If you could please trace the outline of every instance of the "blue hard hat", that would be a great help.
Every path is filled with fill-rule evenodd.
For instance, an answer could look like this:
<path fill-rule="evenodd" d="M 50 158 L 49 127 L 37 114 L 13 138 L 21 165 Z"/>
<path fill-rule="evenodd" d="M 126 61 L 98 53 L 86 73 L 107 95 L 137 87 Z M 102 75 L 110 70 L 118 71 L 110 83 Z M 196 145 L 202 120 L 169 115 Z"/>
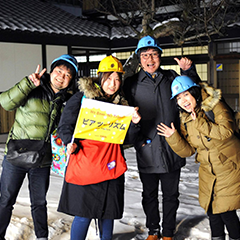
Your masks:
<path fill-rule="evenodd" d="M 73 66 L 76 71 L 76 74 L 78 74 L 78 63 L 75 57 L 71 55 L 67 54 L 63 54 L 65 55 L 62 55 L 59 57 L 53 60 L 51 65 L 56 62 L 60 60 L 61 60 L 65 61 L 69 63 Z"/>
<path fill-rule="evenodd" d="M 156 39 L 150 36 L 146 36 L 142 38 L 139 41 L 136 49 L 135 52 L 137 55 L 138 50 L 142 48 L 158 48 L 162 53 L 162 49 L 158 46 Z"/>
<path fill-rule="evenodd" d="M 172 99 L 179 94 L 185 91 L 186 91 L 192 87 L 201 87 L 193 81 L 190 77 L 186 76 L 177 76 L 173 81 L 171 85 L 172 96 L 171 99 Z"/>

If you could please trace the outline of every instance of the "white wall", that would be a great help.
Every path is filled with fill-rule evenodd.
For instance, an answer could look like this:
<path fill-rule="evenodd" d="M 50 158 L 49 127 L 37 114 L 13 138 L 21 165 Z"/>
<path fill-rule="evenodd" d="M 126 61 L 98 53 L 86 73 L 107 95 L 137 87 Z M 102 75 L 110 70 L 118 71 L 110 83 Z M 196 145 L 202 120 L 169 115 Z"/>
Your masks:
<path fill-rule="evenodd" d="M 23 78 L 27 76 L 35 71 L 38 64 L 42 65 L 42 46 L 35 44 L 30 44 L 8 43 L 0 42 L 0 92 L 6 91 L 13 86 Z M 50 69 L 51 62 L 56 58 L 63 54 L 67 54 L 67 50 L 68 50 L 66 46 L 57 46 L 49 45 L 46 46 L 47 56 L 47 71 L 51 70 Z"/>
<path fill-rule="evenodd" d="M 8 43 L 4 43 L 0 42 L 0 92 L 7 90 L 18 82 L 24 77 L 35 71 L 37 64 L 41 64 L 42 60 L 41 45 L 26 44 Z"/>
<path fill-rule="evenodd" d="M 48 45 L 46 46 L 47 58 L 47 69 L 49 73 L 50 69 L 50 66 L 53 60 L 58 57 L 62 55 L 63 54 L 67 54 L 68 52 L 68 48 L 65 46 L 58 46 Z"/>

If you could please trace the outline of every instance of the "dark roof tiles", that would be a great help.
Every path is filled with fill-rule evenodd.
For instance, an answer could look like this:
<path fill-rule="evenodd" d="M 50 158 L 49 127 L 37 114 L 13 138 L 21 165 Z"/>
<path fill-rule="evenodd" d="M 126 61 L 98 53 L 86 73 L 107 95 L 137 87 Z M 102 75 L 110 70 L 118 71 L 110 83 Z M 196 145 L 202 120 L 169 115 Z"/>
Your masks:
<path fill-rule="evenodd" d="M 109 31 L 108 27 L 98 23 L 86 20 L 84 20 L 64 11 L 61 9 L 48 3 L 37 0 L 0 0 L 0 30 L 27 31 L 39 33 L 60 34 L 66 34 L 82 36 L 103 37 L 109 38 Z"/>

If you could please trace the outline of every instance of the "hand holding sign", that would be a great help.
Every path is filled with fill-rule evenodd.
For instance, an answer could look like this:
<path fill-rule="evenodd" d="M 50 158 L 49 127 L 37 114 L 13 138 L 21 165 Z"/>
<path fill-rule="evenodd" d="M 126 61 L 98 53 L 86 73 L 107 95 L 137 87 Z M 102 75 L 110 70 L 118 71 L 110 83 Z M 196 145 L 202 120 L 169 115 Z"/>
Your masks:
<path fill-rule="evenodd" d="M 141 117 L 138 111 L 139 109 L 140 108 L 136 107 L 135 106 L 134 111 L 132 115 L 132 121 L 135 125 L 136 124 L 141 120 Z"/>
<path fill-rule="evenodd" d="M 138 108 L 134 109 L 134 107 L 118 105 L 110 103 L 103 102 L 91 99 L 83 98 L 82 104 L 80 112 L 78 118 L 74 133 L 74 138 L 78 138 L 95 140 L 99 141 L 119 144 L 123 144 L 126 134 L 130 124 L 131 120 L 137 122 L 140 120 L 140 116 L 138 112 L 137 113 Z"/>

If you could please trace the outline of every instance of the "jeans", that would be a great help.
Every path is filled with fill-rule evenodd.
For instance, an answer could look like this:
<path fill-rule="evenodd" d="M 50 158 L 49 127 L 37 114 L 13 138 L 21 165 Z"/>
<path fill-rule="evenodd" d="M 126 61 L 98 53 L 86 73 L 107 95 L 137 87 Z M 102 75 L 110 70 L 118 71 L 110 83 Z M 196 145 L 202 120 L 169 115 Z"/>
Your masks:
<path fill-rule="evenodd" d="M 160 174 L 151 173 L 149 174 L 144 173 L 140 173 L 140 178 L 142 182 L 143 186 L 142 201 L 143 209 L 146 215 L 146 227 L 150 230 L 148 235 L 153 235 L 156 231 L 156 229 L 160 229 L 159 222 L 160 222 L 159 205 L 158 197 L 159 185 L 159 181 L 161 181 L 162 199 L 163 218 L 162 225 L 162 235 L 166 237 L 173 237 L 176 223 L 176 215 L 179 204 L 179 199 L 178 201 L 179 193 L 179 189 L 180 169 L 173 172 Z"/>
<path fill-rule="evenodd" d="M 3 240 L 8 226 L 10 222 L 13 208 L 17 197 L 26 175 L 27 173 L 29 183 L 28 188 L 29 188 L 31 207 L 31 212 L 34 224 L 35 235 L 39 238 L 48 238 L 47 208 L 46 194 L 49 187 L 50 167 L 42 168 L 24 168 L 15 166 L 8 162 L 4 157 L 2 165 L 3 168 L 0 183 L 0 194 L 1 192 L 0 201 L 0 240 Z"/>
<path fill-rule="evenodd" d="M 75 217 L 72 223 L 71 230 L 71 240 L 85 240 L 86 238 L 89 226 L 92 219 L 76 216 Z M 100 235 L 100 239 L 103 240 L 111 240 L 112 238 L 113 228 L 114 220 L 112 219 L 99 219 L 98 222 Z"/>
<path fill-rule="evenodd" d="M 211 230 L 212 237 L 226 236 L 225 235 L 224 227 L 226 226 L 230 238 L 231 237 L 233 239 L 239 239 L 240 237 L 240 223 L 236 210 L 232 211 L 228 211 L 223 213 L 215 214 L 212 213 L 211 206 L 209 210 L 207 213 L 209 217 L 210 226 Z"/>

